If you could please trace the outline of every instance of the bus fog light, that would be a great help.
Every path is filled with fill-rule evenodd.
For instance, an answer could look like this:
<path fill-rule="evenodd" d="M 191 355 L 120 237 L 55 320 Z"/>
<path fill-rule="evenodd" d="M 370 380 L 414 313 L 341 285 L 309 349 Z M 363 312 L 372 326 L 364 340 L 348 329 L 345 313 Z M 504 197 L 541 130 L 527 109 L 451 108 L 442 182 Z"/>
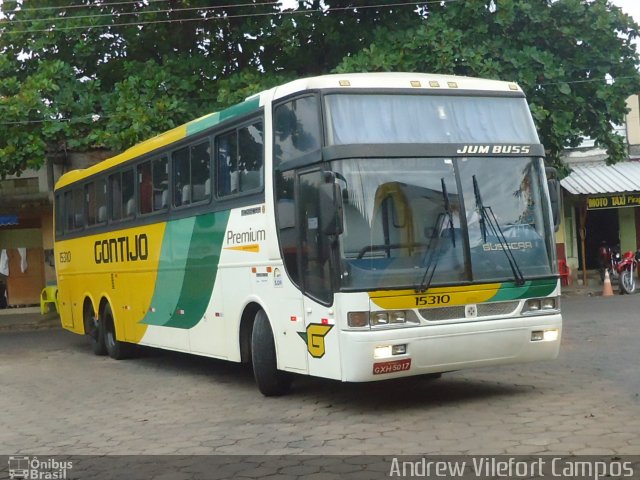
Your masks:
<path fill-rule="evenodd" d="M 365 327 L 369 325 L 369 312 L 349 312 L 347 318 L 348 316 L 348 327 Z"/>
<path fill-rule="evenodd" d="M 375 347 L 374 352 L 374 358 L 376 359 L 387 358 L 392 356 L 392 347 L 391 345 L 388 345 L 384 346 L 379 346 Z"/>
<path fill-rule="evenodd" d="M 531 341 L 546 341 L 550 342 L 553 341 L 557 341 L 559 337 L 559 329 L 549 329 L 551 330 L 537 331 L 531 331 Z"/>
<path fill-rule="evenodd" d="M 393 345 L 392 348 L 392 355 L 402 355 L 407 353 L 407 345 L 405 344 L 401 344 L 397 345 Z"/>

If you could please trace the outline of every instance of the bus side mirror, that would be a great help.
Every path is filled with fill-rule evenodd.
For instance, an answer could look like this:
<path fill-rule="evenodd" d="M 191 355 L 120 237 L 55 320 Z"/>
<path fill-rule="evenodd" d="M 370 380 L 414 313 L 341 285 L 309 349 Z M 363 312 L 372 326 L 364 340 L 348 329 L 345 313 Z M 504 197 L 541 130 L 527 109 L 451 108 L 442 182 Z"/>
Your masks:
<path fill-rule="evenodd" d="M 322 233 L 326 235 L 338 235 L 343 233 L 343 195 L 342 190 L 339 185 L 335 182 L 335 175 L 331 172 L 325 172 L 325 183 L 320 185 L 319 194 L 320 222 L 320 228 Z"/>
<path fill-rule="evenodd" d="M 557 177 L 557 170 L 551 167 L 546 167 L 545 170 L 546 174 L 551 208 L 553 218 L 554 230 L 556 233 L 559 229 L 561 216 L 561 188 L 560 183 Z"/>

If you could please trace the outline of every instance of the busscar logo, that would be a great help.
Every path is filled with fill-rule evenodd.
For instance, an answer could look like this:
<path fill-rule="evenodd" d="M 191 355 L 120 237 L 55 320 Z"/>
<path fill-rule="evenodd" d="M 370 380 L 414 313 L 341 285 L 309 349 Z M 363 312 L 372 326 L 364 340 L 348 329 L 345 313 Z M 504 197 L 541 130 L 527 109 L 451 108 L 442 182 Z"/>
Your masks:
<path fill-rule="evenodd" d="M 511 250 L 521 250 L 534 249 L 532 241 L 520 241 L 518 242 L 509 242 L 504 245 L 500 243 L 494 243 L 488 242 L 482 245 L 482 247 L 485 252 L 492 251 L 499 251 L 508 249 Z"/>

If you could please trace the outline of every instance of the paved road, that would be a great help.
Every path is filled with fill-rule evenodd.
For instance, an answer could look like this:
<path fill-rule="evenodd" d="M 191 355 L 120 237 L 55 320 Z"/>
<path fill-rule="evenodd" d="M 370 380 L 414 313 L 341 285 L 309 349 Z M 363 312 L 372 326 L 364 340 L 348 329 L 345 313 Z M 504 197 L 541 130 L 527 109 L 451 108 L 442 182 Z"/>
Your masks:
<path fill-rule="evenodd" d="M 250 370 L 237 365 L 167 352 L 148 350 L 141 357 L 120 362 L 92 355 L 84 338 L 64 331 L 0 332 L 0 454 L 204 454 L 217 453 L 252 454 L 292 453 L 319 454 L 544 454 L 640 454 L 640 295 L 608 298 L 571 298 L 564 301 L 565 327 L 561 355 L 557 361 L 455 372 L 435 381 L 409 379 L 371 384 L 347 384 L 301 377 L 288 397 L 264 398 L 256 391 Z"/>

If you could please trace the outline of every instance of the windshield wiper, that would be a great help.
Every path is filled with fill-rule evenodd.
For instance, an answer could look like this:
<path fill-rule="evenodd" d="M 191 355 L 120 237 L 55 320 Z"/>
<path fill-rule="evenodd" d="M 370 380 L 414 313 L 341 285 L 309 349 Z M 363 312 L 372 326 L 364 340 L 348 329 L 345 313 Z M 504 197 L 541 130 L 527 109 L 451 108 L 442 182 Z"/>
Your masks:
<path fill-rule="evenodd" d="M 446 186 L 444 179 L 445 178 L 441 178 L 442 191 L 444 200 L 445 212 L 448 218 L 449 224 L 450 238 L 451 236 L 453 246 L 455 249 L 455 232 L 452 212 L 451 211 L 450 203 Z"/>
<path fill-rule="evenodd" d="M 448 220 L 450 236 L 454 248 L 455 246 L 455 233 L 452 214 L 449 200 L 444 178 L 441 178 L 442 191 L 444 202 L 444 212 L 439 214 L 436 223 L 435 229 L 432 231 L 422 264 L 423 264 L 427 254 L 429 255 L 422 278 L 419 284 L 415 289 L 417 292 L 424 293 L 429 289 L 439 260 L 442 249 L 442 243 L 440 235 L 444 226 L 445 218 Z M 435 240 L 436 244 L 432 250 L 431 246 Z"/>
<path fill-rule="evenodd" d="M 521 286 L 525 283 L 524 277 L 501 229 L 498 221 L 490 206 L 484 206 L 482 200 L 480 190 L 476 176 L 474 174 L 472 177 L 476 204 L 480 214 L 480 226 L 483 239 L 483 243 L 487 243 L 487 225 L 494 236 L 498 239 L 512 271 L 515 279 L 516 285 Z"/>

